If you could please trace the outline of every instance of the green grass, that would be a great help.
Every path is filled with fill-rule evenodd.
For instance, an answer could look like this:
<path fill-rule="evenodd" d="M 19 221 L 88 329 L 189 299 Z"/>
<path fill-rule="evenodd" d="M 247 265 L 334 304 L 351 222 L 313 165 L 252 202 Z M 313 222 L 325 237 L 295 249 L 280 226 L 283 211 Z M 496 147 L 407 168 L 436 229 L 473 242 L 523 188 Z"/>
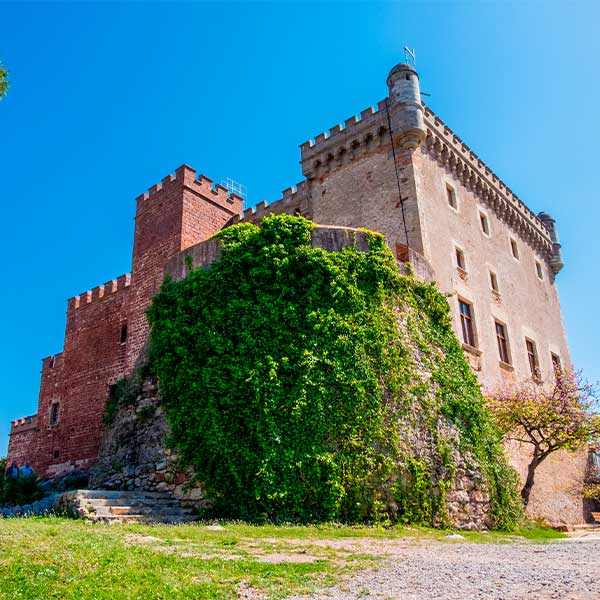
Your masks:
<path fill-rule="evenodd" d="M 106 526 L 59 518 L 0 519 L 0 599 L 43 599 L 52 598 L 85 600 L 176 599 L 236 599 L 241 589 L 252 588 L 270 599 L 282 598 L 292 593 L 300 593 L 335 584 L 342 577 L 360 569 L 375 565 L 383 556 L 385 542 L 392 544 L 403 539 L 444 540 L 448 532 L 417 528 L 351 527 L 334 525 L 314 526 L 256 526 L 240 523 L 224 524 L 224 531 L 209 531 L 204 524 L 174 526 L 133 524 Z M 480 542 L 515 541 L 515 534 L 462 532 L 467 541 Z M 545 540 L 564 536 L 554 531 L 532 527 L 519 532 L 518 539 Z"/>

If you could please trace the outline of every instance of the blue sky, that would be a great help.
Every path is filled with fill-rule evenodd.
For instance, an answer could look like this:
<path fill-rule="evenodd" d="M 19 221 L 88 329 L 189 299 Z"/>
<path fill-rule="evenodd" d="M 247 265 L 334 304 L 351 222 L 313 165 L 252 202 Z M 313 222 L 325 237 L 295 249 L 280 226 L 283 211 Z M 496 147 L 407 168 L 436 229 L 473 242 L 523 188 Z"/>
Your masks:
<path fill-rule="evenodd" d="M 10 94 L 0 103 L 0 197 L 3 220 L 0 242 L 3 272 L 0 297 L 1 335 L 0 455 L 5 454 L 10 419 L 36 412 L 41 358 L 62 350 L 67 298 L 130 270 L 135 197 L 185 161 L 217 182 L 229 176 L 247 185 L 250 204 L 277 199 L 281 190 L 301 179 L 298 144 L 384 98 L 388 70 L 401 59 L 404 44 L 415 47 L 422 89 L 430 93 L 429 104 L 534 211 L 546 210 L 557 219 L 567 265 L 557 279 L 574 362 L 593 380 L 600 380 L 598 311 L 600 250 L 597 152 L 599 128 L 600 85 L 597 75 L 600 41 L 597 31 L 600 3 L 537 2 L 267 3 L 0 3 L 0 59 L 11 72 Z"/>

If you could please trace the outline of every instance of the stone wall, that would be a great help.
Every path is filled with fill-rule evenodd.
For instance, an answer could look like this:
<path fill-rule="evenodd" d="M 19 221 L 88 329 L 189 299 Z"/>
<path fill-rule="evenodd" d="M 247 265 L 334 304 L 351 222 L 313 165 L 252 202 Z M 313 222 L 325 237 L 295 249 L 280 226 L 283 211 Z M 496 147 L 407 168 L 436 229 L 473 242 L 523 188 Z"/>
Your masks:
<path fill-rule="evenodd" d="M 535 481 L 531 494 L 527 512 L 528 516 L 533 519 L 543 521 L 554 526 L 570 526 L 586 522 L 592 522 L 590 513 L 593 502 L 583 499 L 583 492 L 588 466 L 588 451 L 586 447 L 576 452 L 561 451 L 550 455 L 536 470 Z M 511 464 L 517 471 L 522 481 L 526 479 L 527 467 L 531 459 L 532 447 L 528 444 L 513 442 L 507 444 L 507 451 Z"/>
<path fill-rule="evenodd" d="M 169 492 L 184 503 L 198 509 L 207 505 L 202 486 L 193 482 L 193 471 L 178 465 L 176 453 L 167 446 L 169 427 L 161 405 L 156 381 L 150 377 L 142 382 L 132 404 L 120 404 L 112 422 L 106 429 L 96 465 L 91 471 L 90 489 L 98 489 L 161 492 Z"/>

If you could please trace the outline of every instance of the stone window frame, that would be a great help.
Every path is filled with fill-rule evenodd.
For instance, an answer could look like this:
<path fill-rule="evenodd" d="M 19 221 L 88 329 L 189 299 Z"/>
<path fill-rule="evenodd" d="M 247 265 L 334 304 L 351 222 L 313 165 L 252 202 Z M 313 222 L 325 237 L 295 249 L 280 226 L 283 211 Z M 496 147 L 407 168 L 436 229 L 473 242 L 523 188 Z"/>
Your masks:
<path fill-rule="evenodd" d="M 536 274 L 538 278 L 540 281 L 544 281 L 544 277 L 542 265 L 540 261 L 536 259 L 534 259 L 535 268 Z"/>
<path fill-rule="evenodd" d="M 490 288 L 493 293 L 499 296 L 500 294 L 500 289 L 499 289 L 497 273 L 490 268 L 488 268 L 489 280 Z"/>
<path fill-rule="evenodd" d="M 458 270 L 464 273 L 468 272 L 467 271 L 467 267 L 466 256 L 464 250 L 458 244 L 454 244 L 454 253 L 455 265 Z"/>
<path fill-rule="evenodd" d="M 463 348 L 470 350 L 478 350 L 478 338 L 475 314 L 473 302 L 461 296 L 457 296 L 460 328 L 463 342 Z M 466 312 L 462 310 L 463 305 L 469 308 Z"/>
<path fill-rule="evenodd" d="M 541 383 L 542 379 L 541 375 L 541 371 L 538 351 L 536 341 L 526 335 L 525 342 L 526 356 L 532 378 L 536 383 Z"/>
<path fill-rule="evenodd" d="M 458 214 L 460 209 L 460 205 L 458 196 L 456 192 L 456 187 L 446 180 L 444 180 L 444 184 L 446 195 L 446 203 L 448 207 L 454 212 Z"/>
<path fill-rule="evenodd" d="M 504 321 L 494 316 L 494 327 L 498 348 L 499 358 L 501 366 L 512 370 L 512 354 L 510 346 L 510 338 L 508 324 Z"/>
<path fill-rule="evenodd" d="M 485 237 L 490 238 L 492 237 L 491 221 L 487 212 L 479 207 L 478 210 L 479 228 L 481 232 Z M 483 224 L 485 221 L 485 229 Z"/>
<path fill-rule="evenodd" d="M 552 351 L 550 351 L 551 363 L 552 363 L 553 371 L 555 375 L 561 371 L 562 371 L 562 363 L 561 358 L 559 353 Z"/>
<path fill-rule="evenodd" d="M 123 321 L 121 324 L 120 333 L 120 345 L 122 346 L 126 345 L 127 341 L 128 333 L 128 325 L 127 321 Z"/>
<path fill-rule="evenodd" d="M 60 400 L 55 399 L 50 402 L 48 412 L 48 423 L 49 427 L 55 427 L 59 425 L 60 421 Z"/>
<path fill-rule="evenodd" d="M 511 254 L 511 255 L 516 261 L 520 261 L 520 252 L 517 240 L 514 237 L 510 236 L 509 239 Z"/>

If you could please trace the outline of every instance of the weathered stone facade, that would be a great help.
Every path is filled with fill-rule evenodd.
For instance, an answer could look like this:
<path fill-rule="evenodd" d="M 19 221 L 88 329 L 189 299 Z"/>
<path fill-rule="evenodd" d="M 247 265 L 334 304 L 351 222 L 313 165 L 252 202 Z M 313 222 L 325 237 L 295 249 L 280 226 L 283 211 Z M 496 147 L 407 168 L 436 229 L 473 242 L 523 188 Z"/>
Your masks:
<path fill-rule="evenodd" d="M 545 212 L 537 216 L 429 109 L 422 104 L 417 72 L 408 65 L 397 65 L 388 76 L 389 97 L 371 108 L 301 145 L 302 182 L 284 191 L 280 200 L 243 211 L 241 200 L 185 165 L 137 199 L 132 272 L 69 300 L 64 351 L 44 360 L 38 410 L 31 424 L 15 421 L 10 435 L 9 460 L 28 461 L 44 475 L 75 467 L 88 468 L 96 462 L 103 433 L 102 416 L 111 384 L 134 369 L 148 334 L 145 310 L 160 285 L 167 264 L 183 273 L 185 264 L 180 254 L 207 251 L 193 248 L 226 225 L 242 221 L 259 222 L 268 213 L 301 214 L 321 224 L 371 229 L 382 232 L 400 261 L 412 257 L 418 276 L 437 281 L 442 291 L 449 293 L 457 335 L 463 340 L 459 300 L 470 307 L 473 339 L 463 347 L 483 386 L 491 388 L 504 381 L 515 381 L 531 377 L 531 359 L 536 361 L 540 381 L 552 381 L 554 360 L 569 368 L 571 364 L 555 280 L 562 263 L 556 225 Z M 508 360 L 500 360 L 495 323 L 503 326 L 508 342 Z M 569 520 L 583 520 L 580 498 L 572 494 Z M 533 498 L 530 509 L 542 513 L 551 505 Z M 534 359 L 526 347 L 526 339 L 534 350 Z M 464 264 L 457 264 L 459 249 Z M 546 515 L 553 521 L 562 515 Z"/>
<path fill-rule="evenodd" d="M 168 447 L 168 437 L 169 427 L 161 405 L 156 381 L 150 378 L 141 382 L 134 402 L 130 405 L 120 406 L 115 415 L 113 422 L 107 427 L 95 466 L 91 471 L 90 480 L 90 487 L 100 489 L 157 492 L 168 492 L 184 503 L 195 508 L 202 508 L 205 504 L 204 493 L 201 486 L 193 482 L 193 471 L 178 464 L 176 452 Z"/>

